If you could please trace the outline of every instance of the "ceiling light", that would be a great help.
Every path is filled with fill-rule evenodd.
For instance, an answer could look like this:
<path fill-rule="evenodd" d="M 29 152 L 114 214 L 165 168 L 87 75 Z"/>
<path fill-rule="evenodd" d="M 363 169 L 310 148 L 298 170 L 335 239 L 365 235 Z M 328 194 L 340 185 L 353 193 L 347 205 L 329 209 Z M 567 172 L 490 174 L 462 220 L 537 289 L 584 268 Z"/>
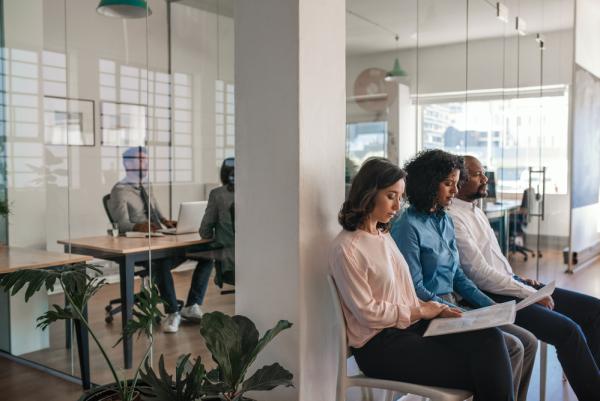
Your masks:
<path fill-rule="evenodd" d="M 388 71 L 385 76 L 384 80 L 388 82 L 399 82 L 401 77 L 406 76 L 406 72 L 400 67 L 399 59 L 400 58 L 396 57 L 393 65 L 392 70 Z M 396 33 L 395 37 L 396 45 L 397 52 L 399 48 L 399 37 Z"/>
<path fill-rule="evenodd" d="M 542 34 L 537 32 L 535 41 L 539 44 L 540 49 L 543 50 L 545 49 L 545 36 Z"/>
<path fill-rule="evenodd" d="M 509 10 L 507 6 L 500 2 L 496 2 L 496 11 L 497 15 L 496 15 L 499 20 L 505 23 L 508 23 L 509 19 Z"/>
<path fill-rule="evenodd" d="M 406 76 L 406 72 L 400 67 L 399 59 L 396 57 L 394 61 L 393 67 L 390 71 L 386 73 L 385 80 L 385 81 L 390 82 L 396 82 L 400 81 L 400 78 Z"/>
<path fill-rule="evenodd" d="M 526 35 L 526 30 L 527 26 L 526 21 L 519 17 L 516 17 L 515 20 L 515 28 L 519 34 L 519 35 L 524 36 Z"/>
<path fill-rule="evenodd" d="M 99 14 L 110 17 L 115 17 L 128 19 L 133 18 L 143 18 L 151 15 L 152 11 L 148 6 L 146 0 L 101 0 L 96 10 Z"/>

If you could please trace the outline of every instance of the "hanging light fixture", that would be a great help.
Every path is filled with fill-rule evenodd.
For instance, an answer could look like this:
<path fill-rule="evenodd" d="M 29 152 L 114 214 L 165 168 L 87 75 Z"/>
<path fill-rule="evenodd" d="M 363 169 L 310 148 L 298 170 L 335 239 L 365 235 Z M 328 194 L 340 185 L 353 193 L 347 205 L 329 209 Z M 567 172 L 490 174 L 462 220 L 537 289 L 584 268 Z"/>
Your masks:
<path fill-rule="evenodd" d="M 391 71 L 386 72 L 385 81 L 390 82 L 400 82 L 401 78 L 407 75 L 405 71 L 401 68 L 398 57 L 396 57 Z M 399 36 L 395 35 L 396 47 L 398 50 L 399 46 Z"/>
<path fill-rule="evenodd" d="M 146 0 L 101 0 L 96 10 L 99 14 L 110 17 L 115 17 L 128 19 L 135 18 L 143 18 L 151 15 L 152 11 L 148 6 Z"/>

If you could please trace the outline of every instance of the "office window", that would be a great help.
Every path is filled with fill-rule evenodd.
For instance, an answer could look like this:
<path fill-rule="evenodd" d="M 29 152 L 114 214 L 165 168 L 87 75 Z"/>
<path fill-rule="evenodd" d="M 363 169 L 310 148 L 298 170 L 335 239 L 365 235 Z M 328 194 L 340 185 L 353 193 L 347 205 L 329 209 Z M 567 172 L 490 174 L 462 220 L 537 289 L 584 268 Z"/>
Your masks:
<path fill-rule="evenodd" d="M 215 83 L 215 153 L 217 166 L 220 167 L 223 160 L 228 157 L 234 157 L 235 141 L 235 115 L 234 92 L 234 85 L 218 79 Z"/>
<path fill-rule="evenodd" d="M 567 152 L 568 134 L 568 94 L 562 93 L 540 97 L 529 97 L 495 98 L 483 100 L 455 101 L 423 104 L 419 106 L 421 143 L 424 149 L 437 148 L 456 153 L 466 153 L 476 155 L 487 168 L 496 171 L 498 192 L 521 193 L 529 184 L 528 166 L 538 167 L 542 156 L 542 165 L 547 166 L 546 193 L 566 194 L 567 188 L 567 177 L 568 167 Z"/>
<path fill-rule="evenodd" d="M 171 78 L 168 74 L 127 65 L 118 65 L 112 60 L 100 59 L 99 65 L 101 132 L 102 145 L 122 147 L 148 146 L 150 160 L 150 180 L 154 182 L 191 182 L 193 178 L 192 161 L 193 157 L 192 136 L 192 108 L 191 75 L 182 73 L 174 73 L 173 109 L 171 109 Z M 118 158 L 121 152 L 105 151 L 103 155 L 103 169 L 120 164 L 111 158 Z"/>
<path fill-rule="evenodd" d="M 356 173 L 363 162 L 370 157 L 387 157 L 387 121 L 377 121 L 375 122 L 368 122 L 348 123 L 346 133 L 346 182 L 349 182 Z"/>

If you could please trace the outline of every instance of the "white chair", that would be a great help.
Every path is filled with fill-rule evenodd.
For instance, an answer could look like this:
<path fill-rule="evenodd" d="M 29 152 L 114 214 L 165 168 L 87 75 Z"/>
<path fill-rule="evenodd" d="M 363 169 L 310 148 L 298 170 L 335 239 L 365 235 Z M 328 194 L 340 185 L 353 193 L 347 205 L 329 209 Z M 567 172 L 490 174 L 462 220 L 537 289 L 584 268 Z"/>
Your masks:
<path fill-rule="evenodd" d="M 347 376 L 347 360 L 351 355 L 350 351 L 347 345 L 345 322 L 336 286 L 331 275 L 328 275 L 328 282 L 334 306 L 335 322 L 336 327 L 340 341 L 339 345 L 337 387 L 336 394 L 336 401 L 344 401 L 346 398 L 346 389 L 351 387 L 374 388 L 388 390 L 392 393 L 388 393 L 388 400 L 393 400 L 393 393 L 407 394 L 412 394 L 428 398 L 434 401 L 463 401 L 473 396 L 469 391 L 462 390 L 420 385 L 390 380 L 385 380 L 367 377 L 361 374 L 352 376 Z"/>

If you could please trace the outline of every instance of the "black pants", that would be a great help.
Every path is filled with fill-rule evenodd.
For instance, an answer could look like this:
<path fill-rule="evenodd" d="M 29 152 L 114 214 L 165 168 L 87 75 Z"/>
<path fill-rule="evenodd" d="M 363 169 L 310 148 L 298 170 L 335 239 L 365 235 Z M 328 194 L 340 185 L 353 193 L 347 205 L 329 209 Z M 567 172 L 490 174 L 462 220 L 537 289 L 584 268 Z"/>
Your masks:
<path fill-rule="evenodd" d="M 600 300 L 590 296 L 556 287 L 552 297 L 555 303 L 555 310 L 550 310 L 538 304 L 531 305 L 517 312 L 515 323 L 533 333 L 539 339 L 556 347 L 559 360 L 572 388 L 580 401 L 596 401 L 600 399 Z M 495 301 L 502 302 L 516 298 L 489 294 Z"/>
<path fill-rule="evenodd" d="M 481 401 L 514 401 L 511 367 L 503 336 L 497 328 L 440 336 L 422 337 L 429 321 L 421 321 L 404 330 L 389 328 L 383 330 L 359 349 L 352 350 L 360 370 L 367 376 L 376 378 L 409 382 L 417 384 L 469 390 L 474 393 L 474 399 Z"/>

